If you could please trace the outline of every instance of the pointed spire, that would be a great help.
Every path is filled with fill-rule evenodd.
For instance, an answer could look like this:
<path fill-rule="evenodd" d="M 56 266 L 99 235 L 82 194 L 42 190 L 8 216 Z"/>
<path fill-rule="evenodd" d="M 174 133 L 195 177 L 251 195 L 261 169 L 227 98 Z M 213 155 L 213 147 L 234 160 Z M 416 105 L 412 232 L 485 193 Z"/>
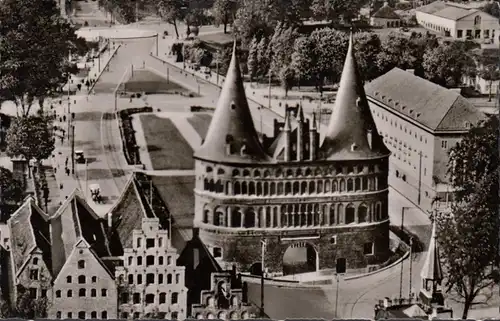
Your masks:
<path fill-rule="evenodd" d="M 283 131 L 291 131 L 291 123 L 289 117 L 290 119 L 290 114 L 288 110 L 285 113 L 285 120 L 284 124 Z"/>
<path fill-rule="evenodd" d="M 434 220 L 432 228 L 432 233 L 426 259 L 420 275 L 423 280 L 429 280 L 439 282 L 443 280 L 443 274 L 440 259 L 439 249 L 437 239 L 436 227 L 436 223 Z"/>
<path fill-rule="evenodd" d="M 264 161 L 270 159 L 264 150 L 259 140 L 248 104 L 243 83 L 237 51 L 236 39 L 233 46 L 233 51 L 231 61 L 227 73 L 217 104 L 214 114 L 202 146 L 193 154 L 195 158 L 211 161 L 245 163 L 251 161 Z"/>
<path fill-rule="evenodd" d="M 312 117 L 313 115 L 312 119 L 311 130 L 315 130 L 313 131 L 317 130 L 317 123 L 316 116 L 316 112 L 313 112 Z"/>
<path fill-rule="evenodd" d="M 297 113 L 297 117 L 298 121 L 303 122 L 304 120 L 304 114 L 302 105 L 302 101 L 301 100 L 297 107 L 298 108 Z"/>
<path fill-rule="evenodd" d="M 323 141 L 320 148 L 320 158 L 328 160 L 365 159 L 369 158 L 389 156 L 390 152 L 384 144 L 382 139 L 377 133 L 375 123 L 371 114 L 354 54 L 354 39 L 352 30 L 349 37 L 349 43 L 345 62 L 335 102 L 329 124 Z M 370 129 L 373 131 L 371 147 L 368 138 L 368 133 Z"/>

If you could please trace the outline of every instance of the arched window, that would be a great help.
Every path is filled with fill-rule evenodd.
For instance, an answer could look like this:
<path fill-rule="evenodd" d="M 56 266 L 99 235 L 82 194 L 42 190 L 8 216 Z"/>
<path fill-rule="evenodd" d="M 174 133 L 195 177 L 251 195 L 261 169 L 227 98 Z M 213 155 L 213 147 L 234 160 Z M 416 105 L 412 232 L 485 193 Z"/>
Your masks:
<path fill-rule="evenodd" d="M 311 176 L 312 172 L 310 168 L 306 168 L 305 172 L 305 176 Z"/>
<path fill-rule="evenodd" d="M 264 177 L 269 177 L 270 176 L 270 172 L 267 170 L 265 170 L 264 173 Z"/>
<path fill-rule="evenodd" d="M 369 182 L 368 184 L 369 179 L 365 176 L 364 178 L 363 176 L 362 183 L 362 188 L 363 190 L 368 191 L 369 189 Z"/>
<path fill-rule="evenodd" d="M 381 220 L 382 214 L 382 206 L 380 202 L 376 204 L 376 220 Z"/>
<path fill-rule="evenodd" d="M 219 211 L 218 210 L 215 214 L 214 219 L 214 225 L 219 226 L 223 226 L 224 220 L 224 213 Z"/>
<path fill-rule="evenodd" d="M 285 185 L 285 195 L 287 195 L 291 194 L 291 182 L 286 182 Z"/>
<path fill-rule="evenodd" d="M 261 175 L 259 170 L 255 170 L 254 173 L 254 177 L 260 177 L 260 175 Z"/>
<path fill-rule="evenodd" d="M 249 176 L 250 176 L 250 174 L 249 170 L 245 170 L 247 169 L 243 170 L 243 176 L 246 176 L 244 177 Z"/>
<path fill-rule="evenodd" d="M 239 170 L 235 169 L 232 171 L 232 176 L 235 177 L 235 176 L 239 176 L 240 174 Z"/>
<path fill-rule="evenodd" d="M 363 204 L 359 206 L 358 211 L 358 221 L 359 223 L 363 223 L 367 221 L 368 217 L 368 209 L 366 205 Z"/>
<path fill-rule="evenodd" d="M 267 182 L 266 181 L 263 185 L 263 194 L 264 196 L 268 196 L 269 194 L 269 183 Z"/>
<path fill-rule="evenodd" d="M 348 180 L 347 178 L 347 191 L 349 192 L 354 190 L 353 181 L 350 177 Z"/>
<path fill-rule="evenodd" d="M 314 194 L 316 193 L 316 189 L 315 182 L 313 181 L 309 183 L 309 194 Z"/>
<path fill-rule="evenodd" d="M 233 210 L 232 215 L 231 226 L 234 227 L 238 228 L 241 227 L 241 214 L 240 210 L 236 208 L 236 209 Z"/>
<path fill-rule="evenodd" d="M 335 216 L 335 211 L 333 203 L 331 206 L 330 204 L 329 211 L 329 221 L 330 225 L 334 225 L 336 221 Z"/>
<path fill-rule="evenodd" d="M 246 182 L 242 182 L 241 185 L 241 194 L 246 195 L 248 194 L 247 184 Z"/>
<path fill-rule="evenodd" d="M 474 20 L 474 25 L 477 26 L 481 24 L 481 15 L 480 17 L 479 15 L 475 17 Z"/>
<path fill-rule="evenodd" d="M 288 169 L 286 173 L 286 176 L 290 177 L 293 176 L 293 171 L 290 169 Z"/>
<path fill-rule="evenodd" d="M 337 209 L 337 216 L 338 220 L 337 221 L 338 223 L 345 222 L 343 219 L 344 209 L 344 208 L 343 204 L 338 204 Z"/>
<path fill-rule="evenodd" d="M 172 274 L 168 273 L 170 274 L 167 274 L 167 284 L 172 284 Z"/>
<path fill-rule="evenodd" d="M 221 181 L 222 180 L 217 180 L 216 184 L 215 185 L 215 192 L 219 193 L 223 193 L 224 191 L 223 185 Z"/>
<path fill-rule="evenodd" d="M 345 192 L 345 180 L 343 179 L 340 180 L 339 188 L 339 192 Z"/>
<path fill-rule="evenodd" d="M 283 195 L 284 193 L 284 184 L 282 182 L 278 182 L 280 183 L 277 183 L 277 188 L 276 195 Z"/>
<path fill-rule="evenodd" d="M 203 212 L 203 223 L 208 223 L 209 217 L 209 210 L 207 209 L 206 208 Z"/>
<path fill-rule="evenodd" d="M 293 194 L 296 195 L 300 193 L 300 188 L 299 181 L 298 183 L 297 181 L 293 183 Z"/>
<path fill-rule="evenodd" d="M 345 214 L 345 222 L 346 224 L 350 224 L 355 222 L 355 209 L 353 205 L 351 204 L 350 204 L 346 207 Z"/>
<path fill-rule="evenodd" d="M 361 179 L 358 177 L 359 178 L 355 178 L 355 191 L 360 191 L 361 189 Z"/>
<path fill-rule="evenodd" d="M 330 180 L 326 180 L 325 183 L 325 193 L 329 193 L 331 190 L 331 184 Z"/>
<path fill-rule="evenodd" d="M 298 176 L 302 176 L 302 170 L 299 168 L 298 167 L 296 174 Z"/>
<path fill-rule="evenodd" d="M 215 191 L 215 184 L 213 179 L 212 178 L 209 182 L 209 191 L 215 192 L 213 191 Z"/>
<path fill-rule="evenodd" d="M 80 275 L 79 277 L 78 275 L 78 283 L 81 284 L 85 284 L 86 282 L 86 277 L 84 275 Z"/>
<path fill-rule="evenodd" d="M 92 311 L 91 314 L 91 319 L 97 319 L 97 312 L 96 311 Z"/>
<path fill-rule="evenodd" d="M 253 182 L 249 182 L 249 189 L 248 193 L 249 195 L 253 195 L 257 194 L 255 192 L 255 183 Z"/>
<path fill-rule="evenodd" d="M 204 181 L 204 190 L 209 190 L 209 182 L 207 178 L 205 178 Z"/>
<path fill-rule="evenodd" d="M 300 191 L 295 190 L 295 187 L 294 190 L 294 194 L 303 194 L 308 192 L 307 189 L 307 182 L 303 181 L 302 183 L 301 181 Z"/>
<path fill-rule="evenodd" d="M 319 193 L 323 193 L 323 181 L 318 181 L 317 184 L 318 185 L 317 188 L 317 192 Z"/>
<path fill-rule="evenodd" d="M 241 193 L 240 182 L 235 182 L 234 185 L 234 195 L 240 195 Z"/>
<path fill-rule="evenodd" d="M 245 214 L 244 219 L 245 217 L 244 226 L 246 228 L 251 228 L 255 227 L 255 212 L 252 210 L 248 210 Z"/>
<path fill-rule="evenodd" d="M 257 196 L 261 196 L 262 194 L 262 184 L 261 182 L 257 182 L 256 188 L 256 192 Z"/>
<path fill-rule="evenodd" d="M 271 196 L 276 195 L 276 184 L 275 182 L 271 182 L 270 185 L 270 194 Z"/>

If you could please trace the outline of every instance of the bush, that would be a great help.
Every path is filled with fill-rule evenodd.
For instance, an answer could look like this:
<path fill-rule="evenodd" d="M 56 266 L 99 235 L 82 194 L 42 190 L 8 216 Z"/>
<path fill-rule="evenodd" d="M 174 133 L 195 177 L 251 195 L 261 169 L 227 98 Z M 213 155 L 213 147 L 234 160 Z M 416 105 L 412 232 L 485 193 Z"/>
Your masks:
<path fill-rule="evenodd" d="M 133 108 L 119 111 L 118 116 L 120 119 L 120 132 L 122 140 L 123 149 L 128 165 L 140 164 L 140 158 L 137 147 L 137 143 L 135 137 L 135 131 L 133 128 L 131 115 L 138 113 L 148 113 L 153 111 L 152 107 L 144 107 L 140 108 Z"/>

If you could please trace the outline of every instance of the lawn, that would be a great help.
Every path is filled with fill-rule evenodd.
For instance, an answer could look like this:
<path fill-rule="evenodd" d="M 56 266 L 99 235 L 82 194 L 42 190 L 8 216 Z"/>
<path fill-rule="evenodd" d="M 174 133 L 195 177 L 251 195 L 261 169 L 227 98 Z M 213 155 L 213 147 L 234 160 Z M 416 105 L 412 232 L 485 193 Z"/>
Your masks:
<path fill-rule="evenodd" d="M 185 170 L 194 168 L 193 150 L 189 144 L 178 130 L 174 123 L 169 118 L 161 118 L 151 114 L 144 114 L 139 116 L 143 127 L 148 149 L 154 170 L 174 170 L 176 169 Z"/>
<path fill-rule="evenodd" d="M 181 93 L 186 93 L 190 91 L 175 82 L 166 79 L 155 73 L 147 70 L 135 70 L 131 78 L 124 83 L 124 90 L 127 92 L 145 92 L 151 94 Z"/>
<path fill-rule="evenodd" d="M 190 116 L 187 120 L 200 136 L 203 140 L 204 139 L 206 135 L 212 118 L 212 114 L 196 114 L 191 117 Z"/>

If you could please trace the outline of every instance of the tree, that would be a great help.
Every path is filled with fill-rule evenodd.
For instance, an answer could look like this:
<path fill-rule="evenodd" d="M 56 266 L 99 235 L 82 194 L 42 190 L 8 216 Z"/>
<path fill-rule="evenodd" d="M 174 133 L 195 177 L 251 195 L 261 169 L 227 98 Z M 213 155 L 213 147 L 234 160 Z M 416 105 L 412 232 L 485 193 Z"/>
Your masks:
<path fill-rule="evenodd" d="M 269 54 L 268 42 L 267 38 L 263 37 L 264 38 L 261 38 L 257 47 L 257 58 L 259 69 L 257 76 L 262 77 L 268 75 L 269 70 L 270 66 L 269 58 L 268 54 Z"/>
<path fill-rule="evenodd" d="M 317 20 L 327 20 L 334 24 L 340 22 L 340 17 L 345 22 L 350 22 L 354 18 L 358 16 L 360 9 L 368 3 L 368 0 L 313 0 L 312 2 L 311 9 L 314 15 Z"/>
<path fill-rule="evenodd" d="M 489 102 L 492 98 L 492 89 L 494 81 L 500 80 L 500 71 L 498 65 L 498 56 L 495 54 L 491 54 L 487 51 L 479 50 L 477 54 L 472 53 L 473 58 L 476 62 L 477 68 L 472 68 L 475 70 L 470 74 L 476 74 L 483 79 L 488 81 L 489 93 Z"/>
<path fill-rule="evenodd" d="M 295 41 L 298 37 L 298 33 L 296 29 L 289 27 L 285 24 L 278 23 L 278 24 L 268 46 L 270 53 L 271 58 L 270 62 L 270 66 L 272 73 L 278 75 L 282 69 L 286 66 L 290 65 Z"/>
<path fill-rule="evenodd" d="M 382 49 L 381 41 L 377 34 L 373 33 L 368 33 L 365 32 L 361 33 L 357 33 L 354 35 L 355 41 L 354 45 L 355 53 L 356 58 L 360 72 L 364 80 L 372 80 L 376 78 L 380 75 L 379 69 L 377 63 L 377 58 Z"/>
<path fill-rule="evenodd" d="M 247 62 L 247 66 L 249 73 L 251 83 L 252 82 L 258 71 L 258 41 L 255 37 L 252 40 L 250 44 Z"/>
<path fill-rule="evenodd" d="M 500 18 L 500 9 L 498 5 L 498 2 L 494 1 L 496 2 L 491 2 L 487 3 L 482 7 L 482 11 L 487 13 L 497 18 Z"/>
<path fill-rule="evenodd" d="M 378 66 L 382 75 L 395 67 L 403 69 L 409 69 L 414 67 L 417 59 L 414 54 L 410 49 L 410 40 L 406 36 L 397 33 L 391 32 L 381 43 L 382 50 L 377 57 Z"/>
<path fill-rule="evenodd" d="M 1 95 L 15 102 L 17 107 L 21 108 L 22 115 L 27 115 L 30 111 L 34 101 L 37 100 L 42 108 L 46 97 L 58 91 L 62 85 L 68 81 L 69 74 L 77 71 L 76 66 L 69 61 L 68 57 L 70 52 L 77 54 L 84 54 L 87 50 L 85 40 L 76 36 L 75 29 L 71 24 L 61 17 L 55 1 L 49 0 L 5 0 L 0 3 L 0 54 L 2 61 L 0 68 L 0 81 Z"/>
<path fill-rule="evenodd" d="M 445 43 L 434 48 L 430 48 L 425 51 L 422 64 L 424 71 L 425 78 L 435 83 L 448 88 L 460 86 L 462 80 L 462 76 L 467 68 L 467 66 L 474 65 L 474 62 L 469 54 L 464 44 L 459 42 L 454 42 L 450 43 Z"/>
<path fill-rule="evenodd" d="M 0 318 L 36 319 L 34 318 L 46 318 L 49 306 L 49 302 L 47 298 L 38 298 L 34 299 L 30 296 L 29 292 L 25 289 L 21 288 L 17 299 L 15 304 L 12 308 L 7 302 L 0 300 Z"/>
<path fill-rule="evenodd" d="M 297 78 L 297 82 L 300 87 L 301 80 L 310 80 L 313 76 L 313 69 L 316 64 L 317 57 L 315 51 L 315 43 L 308 37 L 301 37 L 295 40 L 294 47 L 291 62 L 291 67 L 294 71 L 295 77 Z"/>
<path fill-rule="evenodd" d="M 178 29 L 177 22 L 185 18 L 185 13 L 183 9 L 184 5 L 184 0 L 160 0 L 157 5 L 158 13 L 162 20 L 173 25 L 175 30 L 176 38 L 179 39 L 179 33 Z"/>
<path fill-rule="evenodd" d="M 38 163 L 42 160 L 49 158 L 55 147 L 55 139 L 53 133 L 53 129 L 51 123 L 53 119 L 49 116 L 40 114 L 38 115 L 28 115 L 24 117 L 16 117 L 9 128 L 7 134 L 7 141 L 8 143 L 6 152 L 9 157 L 23 156 L 28 162 L 34 158 Z"/>
<path fill-rule="evenodd" d="M 498 271 L 493 270 L 498 263 L 498 225 L 499 221 L 498 212 L 498 173 L 499 169 L 498 146 L 498 117 L 491 117 L 483 124 L 471 129 L 461 142 L 451 149 L 448 167 L 448 173 L 453 187 L 456 201 L 450 213 L 436 213 L 436 219 L 439 233 L 438 237 L 447 278 L 446 282 L 447 292 L 453 291 L 463 300 L 464 308 L 462 318 L 466 319 L 470 308 L 479 294 L 494 284 L 498 279 Z"/>
<path fill-rule="evenodd" d="M 237 0 L 215 0 L 214 5 L 213 3 L 212 13 L 214 17 L 215 21 L 215 25 L 217 26 L 221 24 L 224 26 L 224 33 L 227 33 L 227 25 L 231 23 L 236 13 L 237 7 Z"/>
<path fill-rule="evenodd" d="M 1 195 L 0 205 L 7 203 L 11 203 L 16 204 L 20 203 L 24 198 L 24 192 L 23 188 L 22 183 L 15 179 L 11 171 L 3 167 L 0 167 L 0 197 Z"/>
<path fill-rule="evenodd" d="M 293 86 L 295 80 L 295 76 L 293 68 L 289 66 L 285 66 L 280 70 L 279 75 L 281 85 L 285 91 L 285 97 L 289 96 L 288 95 L 288 92 Z"/>

